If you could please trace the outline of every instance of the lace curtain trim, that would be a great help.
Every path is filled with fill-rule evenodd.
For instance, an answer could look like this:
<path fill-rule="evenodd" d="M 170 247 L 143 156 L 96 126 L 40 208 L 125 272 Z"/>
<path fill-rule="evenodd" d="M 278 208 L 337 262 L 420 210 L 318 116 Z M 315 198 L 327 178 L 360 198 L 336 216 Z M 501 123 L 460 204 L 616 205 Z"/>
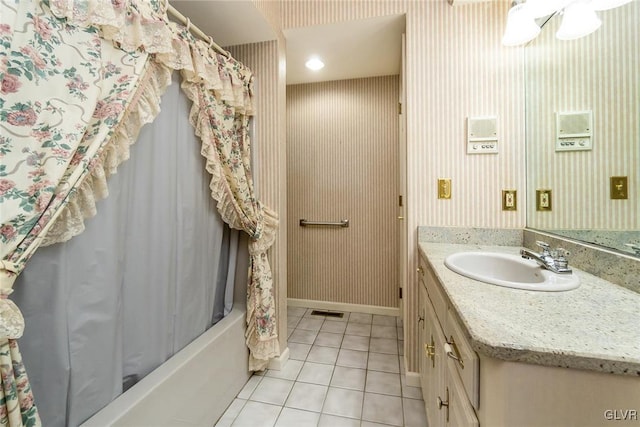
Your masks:
<path fill-rule="evenodd" d="M 103 37 L 122 49 L 131 51 L 142 50 L 153 54 L 146 81 L 142 83 L 128 113 L 108 143 L 103 153 L 93 166 L 91 173 L 69 197 L 69 201 L 43 240 L 43 246 L 66 241 L 79 234 L 85 229 L 84 221 L 96 214 L 95 202 L 108 196 L 107 178 L 117 170 L 118 165 L 129 158 L 129 146 L 135 143 L 141 127 L 153 120 L 159 112 L 161 96 L 170 82 L 171 70 L 181 70 L 183 79 L 193 85 L 203 84 L 206 89 L 235 109 L 238 114 L 253 115 L 252 71 L 239 62 L 213 51 L 206 42 L 194 38 L 186 27 L 168 20 L 165 12 L 158 12 L 153 2 L 138 2 L 87 0 L 50 0 L 50 9 L 55 16 L 75 25 L 84 27 L 95 26 L 101 30 Z M 206 168 L 215 178 L 211 180 L 220 183 L 211 195 L 222 204 L 218 207 L 225 221 L 233 226 L 232 200 L 223 197 L 224 183 L 220 172 L 209 161 Z"/>
<path fill-rule="evenodd" d="M 161 95 L 170 83 L 172 70 L 180 70 L 183 78 L 182 88 L 193 103 L 190 114 L 190 120 L 198 136 L 205 141 L 212 139 L 207 109 L 199 99 L 198 90 L 203 87 L 234 110 L 235 114 L 247 116 L 254 115 L 253 96 L 253 75 L 250 69 L 234 59 L 217 53 L 204 41 L 195 39 L 186 27 L 169 20 L 156 1 L 141 2 L 120 0 L 106 2 L 99 0 L 50 0 L 50 6 L 54 15 L 78 26 L 96 26 L 104 38 L 125 51 L 140 50 L 152 54 L 145 76 L 126 115 L 93 168 L 89 176 L 70 197 L 67 205 L 45 238 L 43 246 L 68 240 L 84 231 L 84 220 L 96 214 L 95 202 L 108 195 L 106 180 L 129 155 L 129 146 L 134 143 L 142 126 L 152 121 L 158 115 Z M 266 253 L 273 243 L 278 225 L 277 214 L 259 203 L 254 217 L 243 216 L 212 145 L 203 143 L 201 153 L 206 158 L 206 169 L 212 176 L 210 183 L 211 194 L 224 221 L 233 228 L 244 230 L 253 238 L 250 245 L 251 267 L 248 295 L 246 344 L 251 351 L 250 370 L 264 370 L 270 359 L 280 354 L 275 318 L 275 307 L 271 271 Z"/>
<path fill-rule="evenodd" d="M 103 38 L 111 41 L 120 48 L 127 51 L 140 50 L 154 55 L 156 61 L 172 69 L 183 71 L 183 77 L 194 83 L 203 83 L 207 89 L 215 92 L 217 98 L 222 99 L 239 113 L 250 115 L 254 113 L 251 70 L 237 60 L 218 53 L 211 48 L 207 42 L 194 38 L 186 27 L 170 21 L 158 1 L 105 0 L 50 0 L 51 11 L 57 18 L 66 18 L 69 23 L 83 27 L 95 26 L 100 29 Z"/>
<path fill-rule="evenodd" d="M 117 172 L 118 165 L 130 158 L 130 146 L 135 143 L 142 127 L 146 124 L 151 123 L 160 112 L 160 100 L 162 95 L 171 82 L 171 70 L 163 66 L 149 62 L 146 68 L 133 100 L 98 159 L 93 163 L 91 171 L 79 187 L 70 194 L 68 202 L 42 241 L 41 247 L 66 241 L 82 233 L 85 228 L 84 221 L 96 215 L 96 202 L 108 196 L 107 178 Z"/>
<path fill-rule="evenodd" d="M 247 347 L 251 350 L 249 361 L 249 369 L 253 371 L 260 371 L 266 369 L 270 359 L 279 356 L 280 352 L 275 315 L 275 298 L 273 290 L 271 270 L 266 252 L 274 243 L 278 226 L 278 217 L 276 213 L 267 207 L 261 206 L 263 215 L 263 227 L 261 236 L 250 243 L 249 250 L 251 261 L 251 273 L 249 281 L 249 288 L 247 306 L 247 329 L 245 335 Z M 263 286 L 267 281 L 271 286 Z"/>

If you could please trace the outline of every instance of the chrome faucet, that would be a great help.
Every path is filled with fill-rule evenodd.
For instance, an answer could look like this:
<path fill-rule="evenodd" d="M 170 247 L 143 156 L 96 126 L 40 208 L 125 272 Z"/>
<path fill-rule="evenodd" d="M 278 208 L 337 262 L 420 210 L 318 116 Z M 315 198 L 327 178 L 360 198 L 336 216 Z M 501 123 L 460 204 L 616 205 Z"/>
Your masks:
<path fill-rule="evenodd" d="M 542 248 L 542 252 L 539 254 L 527 249 L 520 249 L 520 255 L 526 259 L 531 259 L 537 262 L 542 267 L 555 273 L 567 274 L 573 272 L 568 266 L 568 262 L 566 258 L 569 252 L 561 248 L 552 251 L 547 243 L 539 241 L 535 243 Z"/>

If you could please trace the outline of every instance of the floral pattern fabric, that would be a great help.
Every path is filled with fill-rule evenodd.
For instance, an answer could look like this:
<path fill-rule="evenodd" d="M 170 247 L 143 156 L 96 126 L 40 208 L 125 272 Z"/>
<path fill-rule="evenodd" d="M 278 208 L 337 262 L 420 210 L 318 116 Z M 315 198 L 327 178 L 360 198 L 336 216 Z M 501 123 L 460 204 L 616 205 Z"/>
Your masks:
<path fill-rule="evenodd" d="M 0 4 L 0 83 L 0 303 L 0 367 L 3 394 L 0 398 L 0 425 L 41 425 L 16 340 L 23 334 L 24 320 L 18 308 L 8 299 L 15 279 L 78 187 L 91 173 L 132 99 L 149 56 L 143 52 L 125 52 L 104 41 L 95 27 L 80 28 L 51 15 L 47 2 L 2 0 Z"/>
<path fill-rule="evenodd" d="M 66 203 L 73 190 L 91 171 L 130 103 L 148 56 L 143 53 L 122 51 L 101 39 L 95 27 L 77 28 L 51 15 L 44 2 L 2 2 L 3 14 L 3 45 L 5 49 L 0 65 L 3 96 L 0 100 L 1 151 L 0 180 L 0 202 L 2 206 L 2 226 L 0 234 L 0 251 L 3 261 L 12 263 L 20 270 L 39 244 L 43 234 Z M 10 290 L 12 276 L 20 271 L 5 270 L 3 289 Z M 12 30 L 24 27 L 34 29 L 33 33 Z"/>
<path fill-rule="evenodd" d="M 106 179 L 128 155 L 128 146 L 134 142 L 141 127 L 158 114 L 161 94 L 170 82 L 171 70 L 182 70 L 184 89 L 194 102 L 191 113 L 192 122 L 202 139 L 202 152 L 212 177 L 210 186 L 222 217 L 232 227 L 246 231 L 253 240 L 250 247 L 251 262 L 247 301 L 247 344 L 251 350 L 250 369 L 264 369 L 269 359 L 279 354 L 271 271 L 266 253 L 274 241 L 278 216 L 255 199 L 250 167 L 249 118 L 253 113 L 252 72 L 229 56 L 214 52 L 206 42 L 194 39 L 185 27 L 168 21 L 163 1 L 105 0 L 0 0 L 0 84 L 0 366 L 3 394 L 0 401 L 0 425 L 41 425 L 16 341 L 23 333 L 24 321 L 19 310 L 7 297 L 12 291 L 13 282 L 35 250 L 41 245 L 67 240 L 82 231 L 84 219 L 95 214 L 95 200 L 107 194 Z M 15 417 L 17 405 L 22 415 Z"/>
<path fill-rule="evenodd" d="M 229 56 L 213 51 L 207 42 L 195 39 L 185 26 L 167 21 L 166 11 L 161 12 L 164 4 L 154 0 L 148 2 L 125 0 L 110 3 L 97 0 L 50 0 L 53 14 L 80 26 L 95 25 L 104 38 L 128 49 L 142 50 L 153 55 L 155 69 L 181 70 L 183 81 L 182 87 L 192 101 L 191 121 L 202 140 L 202 154 L 207 160 L 207 169 L 212 175 L 210 187 L 222 219 L 232 227 L 247 232 L 253 240 L 250 246 L 251 259 L 247 299 L 247 334 L 246 341 L 251 353 L 249 366 L 252 371 L 265 369 L 270 358 L 279 355 L 272 276 L 267 253 L 273 242 L 278 222 L 276 213 L 257 201 L 254 194 L 250 163 L 250 144 L 248 136 L 249 117 L 253 114 L 253 75 L 249 69 Z M 71 225 L 82 221 L 82 209 L 71 202 L 62 215 Z M 47 242 L 64 240 L 69 227 L 61 227 L 62 232 L 48 237 Z M 84 194 L 93 192 L 91 185 L 85 185 Z M 95 212 L 89 208 L 88 216 Z"/>
<path fill-rule="evenodd" d="M 16 340 L 9 340 L 5 339 L 0 341 L 0 375 L 2 379 L 2 387 L 0 390 L 0 422 L 2 425 L 31 427 L 41 425 L 30 384 L 21 357 Z"/>
<path fill-rule="evenodd" d="M 191 115 L 192 123 L 202 141 L 202 154 L 207 160 L 206 166 L 212 177 L 210 185 L 212 196 L 217 202 L 217 207 L 223 218 L 231 227 L 246 231 L 253 240 L 249 246 L 250 258 L 249 280 L 247 292 L 247 322 L 246 341 L 250 351 L 249 370 L 264 370 L 270 359 L 280 354 L 278 341 L 272 273 L 266 252 L 273 244 L 278 223 L 277 215 L 258 201 L 255 196 L 251 172 L 249 134 L 249 117 L 237 112 L 234 108 L 223 102 L 216 102 L 215 95 L 202 84 L 196 84 L 185 81 L 183 87 L 193 102 Z"/>
<path fill-rule="evenodd" d="M 0 202 L 2 206 L 2 225 L 0 233 L 0 254 L 3 258 L 4 268 L 2 289 L 9 293 L 12 280 L 38 245 L 38 238 L 50 224 L 53 217 L 65 203 L 73 188 L 88 174 L 129 102 L 148 55 L 137 53 L 127 53 L 114 48 L 111 43 L 104 43 L 94 28 L 79 29 L 66 24 L 47 13 L 45 4 L 36 2 L 8 2 L 3 2 L 2 42 L 4 49 L 0 65 L 3 97 L 0 101 L 0 121 L 2 126 L 0 180 Z M 33 33 L 12 31 L 24 27 L 34 29 Z"/>

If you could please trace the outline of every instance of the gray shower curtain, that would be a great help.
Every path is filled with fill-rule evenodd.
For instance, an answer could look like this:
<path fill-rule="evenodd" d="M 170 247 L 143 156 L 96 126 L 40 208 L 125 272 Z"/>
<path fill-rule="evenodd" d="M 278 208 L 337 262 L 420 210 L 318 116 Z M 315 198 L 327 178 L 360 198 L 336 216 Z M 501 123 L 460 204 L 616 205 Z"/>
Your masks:
<path fill-rule="evenodd" d="M 153 123 L 143 128 L 128 160 L 109 181 L 109 197 L 99 202 L 97 216 L 86 222 L 86 231 L 65 243 L 39 249 L 15 284 L 12 298 L 22 309 L 29 332 L 19 341 L 43 423 L 47 426 L 77 426 L 122 393 L 122 378 L 129 375 L 144 376 L 202 333 L 231 310 L 238 239 L 238 232 L 230 230 L 220 218 L 210 194 L 208 176 L 200 150 L 200 142 L 188 120 L 190 101 L 181 93 L 178 76 L 174 73 L 172 84 L 162 98 L 162 111 Z"/>

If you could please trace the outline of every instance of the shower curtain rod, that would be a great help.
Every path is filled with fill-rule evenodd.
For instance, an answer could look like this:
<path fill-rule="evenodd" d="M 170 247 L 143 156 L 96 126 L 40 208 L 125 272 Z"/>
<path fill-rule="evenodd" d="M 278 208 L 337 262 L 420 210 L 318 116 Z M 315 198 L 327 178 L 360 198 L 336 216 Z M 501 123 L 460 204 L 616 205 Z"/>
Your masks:
<path fill-rule="evenodd" d="M 212 37 L 206 34 L 200 29 L 197 26 L 193 25 L 188 17 L 186 17 L 172 6 L 170 5 L 168 0 L 166 2 L 167 9 L 167 13 L 171 15 L 176 19 L 186 26 L 188 31 L 190 31 L 204 40 L 209 42 L 209 46 L 213 48 L 218 52 L 224 55 L 229 58 L 231 58 L 231 54 L 227 51 L 214 42 Z"/>

